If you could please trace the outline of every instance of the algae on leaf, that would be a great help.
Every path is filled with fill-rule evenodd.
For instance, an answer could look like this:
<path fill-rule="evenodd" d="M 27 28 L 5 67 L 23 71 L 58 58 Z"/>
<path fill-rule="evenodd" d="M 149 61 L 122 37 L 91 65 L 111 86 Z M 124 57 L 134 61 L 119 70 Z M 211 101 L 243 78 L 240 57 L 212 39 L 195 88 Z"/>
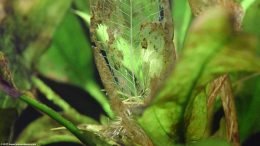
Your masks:
<path fill-rule="evenodd" d="M 187 38 L 183 49 L 179 59 L 173 71 L 169 76 L 162 87 L 158 92 L 153 101 L 151 106 L 146 109 L 142 117 L 139 119 L 140 123 L 144 129 L 149 129 L 153 123 L 165 123 L 165 121 L 173 124 L 170 126 L 162 126 L 164 129 L 164 133 L 160 134 L 149 131 L 149 135 L 152 137 L 160 137 L 161 139 L 167 135 L 172 139 L 175 144 L 185 139 L 185 126 L 184 115 L 185 109 L 189 101 L 192 100 L 193 102 L 193 96 L 198 82 L 202 75 L 203 71 L 206 71 L 206 65 L 214 56 L 218 52 L 228 43 L 232 34 L 232 27 L 229 15 L 227 12 L 220 8 L 209 10 L 206 14 L 197 18 L 193 23 L 187 35 Z M 146 121 L 150 119 L 149 116 L 157 113 L 162 107 L 165 111 L 164 114 L 156 115 L 161 117 L 157 119 L 152 119 L 149 125 Z M 173 108 L 163 108 L 170 104 L 175 105 Z M 190 136 L 193 132 L 189 130 L 188 136 Z M 168 113 L 176 113 L 173 115 Z M 187 128 L 190 128 L 195 128 L 191 126 Z M 191 113 L 195 115 L 198 113 Z"/>
<path fill-rule="evenodd" d="M 19 110 L 21 110 L 18 105 L 18 102 L 17 97 L 20 95 L 15 91 L 15 87 L 16 88 L 14 84 L 12 75 L 8 61 L 3 53 L 0 50 L 0 114 L 1 118 L 5 114 L 5 118 L 0 120 L 0 141 L 3 142 L 8 142 L 12 140 L 14 122 L 18 115 Z M 10 97 L 13 96 L 14 98 Z"/>
<path fill-rule="evenodd" d="M 155 79 L 157 83 L 161 80 L 165 78 L 167 72 L 172 68 L 175 56 L 173 42 L 173 28 L 168 1 L 164 0 L 154 0 L 150 1 L 146 0 L 100 0 L 94 1 L 94 0 L 90 2 L 92 14 L 91 25 L 92 40 L 95 42 L 96 47 L 94 49 L 96 63 L 100 74 L 109 96 L 113 96 L 114 92 L 123 100 L 149 97 L 152 93 L 151 89 L 157 87 L 152 87 Z"/>
<path fill-rule="evenodd" d="M 111 100 L 112 109 L 120 119 L 120 124 L 117 126 L 123 126 L 119 133 L 123 138 L 118 138 L 127 143 L 134 143 L 144 145 L 152 145 L 149 139 L 144 133 L 142 129 L 138 126 L 132 118 L 132 112 L 138 111 L 139 107 L 144 105 L 150 98 L 171 69 L 173 68 L 175 57 L 175 52 L 173 44 L 173 27 L 169 1 L 165 0 L 96 0 L 91 0 L 90 2 L 92 15 L 91 20 L 90 30 L 92 34 L 92 41 L 95 43 L 94 52 L 96 64 L 107 93 Z"/>
<path fill-rule="evenodd" d="M 164 86 L 155 99 L 155 103 L 161 103 L 174 100 L 180 104 L 186 103 L 189 99 L 192 93 L 192 91 L 196 85 L 207 65 L 216 54 L 223 49 L 231 41 L 232 33 L 232 22 L 229 13 L 221 8 L 217 8 L 208 11 L 203 15 L 197 18 L 193 23 L 187 36 L 183 51 L 177 64 L 172 73 L 169 77 Z"/>
<path fill-rule="evenodd" d="M 29 66 L 34 60 L 29 60 L 33 58 L 38 58 L 50 40 L 52 33 L 59 21 L 63 14 L 64 9 L 66 11 L 72 0 L 59 1 L 45 0 L 21 1 L 23 0 L 0 0 L 1 12 L 1 17 L 0 32 L 1 36 L 0 41 L 1 63 L 3 63 L 2 56 L 2 51 L 4 54 L 10 71 L 8 79 L 2 72 L 3 67 L 1 64 L 1 84 L 11 85 L 14 81 L 15 85 L 9 87 L 16 87 L 20 90 L 29 90 L 31 87 Z M 0 116 L 5 115 L 10 116 L 4 120 L 0 121 L 0 130 L 3 127 L 10 130 L 9 133 L 1 132 L 0 138 L 3 138 L 0 141 L 5 142 L 12 140 L 12 127 L 16 119 L 27 104 L 21 102 L 17 99 L 11 97 L 11 96 L 18 97 L 12 94 L 8 96 L 6 93 L 0 92 Z M 30 51 L 26 50 L 29 46 L 31 47 Z M 28 56 L 27 61 L 23 55 Z M 54 11 L 58 10 L 60 13 L 55 13 Z M 10 139 L 6 139 L 2 137 L 7 137 Z M 7 93 L 10 94 L 11 92 Z"/>

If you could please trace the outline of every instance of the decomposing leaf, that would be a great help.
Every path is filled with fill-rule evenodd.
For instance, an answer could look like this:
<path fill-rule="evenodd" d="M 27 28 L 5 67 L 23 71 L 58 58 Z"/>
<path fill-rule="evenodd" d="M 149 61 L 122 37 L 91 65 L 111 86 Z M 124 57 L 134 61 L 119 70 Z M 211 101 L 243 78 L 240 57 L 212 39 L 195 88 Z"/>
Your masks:
<path fill-rule="evenodd" d="M 173 27 L 170 12 L 170 6 L 168 1 L 164 0 L 141 1 L 123 0 L 119 1 L 115 0 L 99 0 L 95 1 L 91 1 L 91 9 L 92 15 L 90 28 L 92 35 L 92 39 L 95 43 L 94 53 L 95 59 L 101 78 L 109 97 L 111 98 L 111 105 L 116 114 L 122 119 L 121 126 L 125 130 L 123 137 L 127 136 L 132 144 L 152 145 L 149 139 L 132 119 L 131 115 L 134 109 L 143 105 L 145 100 L 148 100 L 158 86 L 162 83 L 161 81 L 166 77 L 168 72 L 172 69 L 175 58 L 174 48 L 172 40 L 173 38 Z"/>
<path fill-rule="evenodd" d="M 255 38 L 248 37 L 244 34 L 240 36 L 237 35 L 232 44 L 231 42 L 227 47 L 234 48 L 236 49 L 224 49 L 218 54 L 222 54 L 221 57 L 217 55 L 215 59 L 209 63 L 211 69 L 216 70 L 212 72 L 213 77 L 217 72 L 221 72 L 248 71 L 258 71 L 259 66 L 256 62 L 260 59 L 256 55 L 256 47 Z M 227 74 L 216 79 L 212 84 L 216 86 L 211 88 L 214 90 L 212 90 L 208 99 L 209 122 L 213 115 L 213 111 L 214 103 L 216 97 L 220 91 L 222 92 L 221 99 L 222 102 L 226 120 L 227 138 L 234 146 L 239 145 L 239 138 L 237 120 L 234 99 L 231 88 L 230 81 L 226 81 Z M 203 12 L 210 7 L 215 6 L 221 6 L 228 10 L 231 14 L 234 20 L 234 27 L 236 31 L 240 30 L 241 23 L 243 15 L 242 8 L 240 5 L 233 1 L 217 0 L 199 1 L 194 0 L 190 0 L 190 4 L 193 10 L 194 15 L 196 16 Z M 244 59 L 236 59 L 242 57 L 247 61 L 238 61 Z M 232 57 L 229 57 L 228 54 L 232 54 Z M 207 79 L 208 77 L 203 76 Z M 227 56 L 224 58 L 225 54 Z M 206 70 L 210 72 L 211 70 Z"/>
<path fill-rule="evenodd" d="M 14 91 L 17 90 L 14 88 L 16 88 L 14 84 L 11 72 L 9 68 L 9 66 L 7 60 L 2 52 L 0 52 L 0 90 L 1 92 L 5 92 L 6 94 L 11 96 L 12 97 L 17 97 L 19 96 L 18 92 Z"/>
<path fill-rule="evenodd" d="M 228 75 L 223 75 L 218 78 L 214 80 L 211 84 L 212 84 L 211 90 L 209 93 L 209 95 L 207 105 L 208 108 L 206 109 L 208 110 L 210 114 L 208 118 L 209 122 L 212 122 L 210 118 L 212 118 L 213 114 L 213 110 L 215 103 L 216 98 L 219 94 L 221 97 L 221 101 L 225 116 L 225 126 L 226 134 L 225 132 L 226 138 L 233 146 L 239 146 L 240 144 L 239 136 L 238 127 L 237 115 L 235 105 L 235 100 L 232 89 L 231 85 L 231 81 L 229 80 Z M 221 129 L 218 130 L 221 131 Z"/>
<path fill-rule="evenodd" d="M 53 2 L 49 0 L 44 1 L 38 0 L 26 0 L 28 1 L 21 0 L 5 1 L 1 1 L 2 6 L 6 16 L 1 23 L 0 30 L 1 30 L 0 49 L 3 53 L 4 52 L 9 61 L 10 72 L 11 71 L 13 75 L 13 79 L 17 87 L 22 90 L 27 90 L 31 88 L 29 80 L 29 73 L 30 75 L 29 67 L 33 61 L 32 56 L 38 59 L 39 55 L 41 55 L 43 51 L 47 45 L 54 30 L 62 16 L 67 9 L 70 4 L 70 0 Z M 26 51 L 29 51 L 24 53 L 24 50 L 30 46 L 33 48 Z M 49 18 L 53 18 L 55 21 L 51 20 L 51 22 Z M 24 59 L 22 55 L 23 51 L 25 58 Z M 30 51 L 35 52 L 31 54 Z M 14 106 L 11 102 L 10 104 Z M 59 11 L 59 13 L 55 12 Z"/>
<path fill-rule="evenodd" d="M 43 0 L 45 1 L 37 0 L 16 0 L 8 1 L 10 0 L 5 0 L 1 2 L 4 12 L 6 16 L 1 23 L 1 38 L 0 42 L 1 46 L 1 51 L 4 51 L 8 57 L 12 55 L 13 56 L 17 56 L 13 54 L 23 54 L 25 58 L 23 61 L 19 60 L 16 64 L 26 64 L 26 67 L 30 66 L 34 63 L 36 63 L 36 61 L 45 49 L 49 42 L 56 27 L 59 23 L 62 17 L 67 10 L 72 0 L 59 1 Z M 19 69 L 21 73 L 25 69 Z M 25 51 L 26 47 L 28 49 Z M 14 60 L 14 57 L 11 58 Z"/>
<path fill-rule="evenodd" d="M 174 50 L 172 40 L 173 30 L 170 13 L 169 5 L 168 1 L 163 0 L 161 1 L 133 1 L 129 0 L 117 1 L 112 0 L 100 1 L 92 1 L 91 7 L 92 9 L 91 30 L 92 34 L 92 38 L 96 45 L 95 51 L 95 58 L 100 74 L 109 96 L 113 96 L 113 92 L 120 92 L 125 94 L 120 96 L 124 99 L 127 99 L 131 97 L 142 98 L 148 97 L 151 93 L 152 80 L 158 78 L 156 81 L 158 82 L 165 77 L 167 71 L 172 67 L 174 58 Z"/>
<path fill-rule="evenodd" d="M 225 78 L 221 94 L 221 99 L 225 115 L 226 123 L 227 138 L 230 143 L 232 143 L 233 146 L 239 146 L 240 144 L 238 128 L 237 115 L 235 105 L 235 101 L 232 89 L 230 80 L 229 80 L 227 75 L 224 75 L 223 78 Z"/>
<path fill-rule="evenodd" d="M 190 29 L 184 48 L 183 52 L 180 56 L 180 58 L 173 72 L 168 79 L 157 97 L 156 97 L 154 102 L 156 103 L 175 100 L 181 104 L 187 102 L 187 101 L 198 81 L 202 74 L 206 69 L 205 67 L 208 63 L 216 54 L 218 52 L 223 49 L 226 44 L 228 44 L 231 39 L 232 31 L 232 22 L 230 19 L 230 15 L 224 10 L 220 8 L 216 8 L 209 11 L 203 15 L 197 18 Z"/>
<path fill-rule="evenodd" d="M 233 18 L 235 22 L 234 24 L 235 30 L 239 30 L 241 25 L 241 23 L 243 16 L 243 11 L 241 6 L 233 0 L 189 0 L 190 5 L 193 13 L 196 17 L 197 16 L 206 11 L 206 10 L 216 6 L 221 6 L 232 13 Z"/>
<path fill-rule="evenodd" d="M 152 106 L 148 107 L 141 118 L 141 124 L 144 129 L 148 129 L 153 126 L 147 123 L 145 119 L 150 119 L 148 115 L 153 115 L 159 109 L 151 110 L 155 107 L 163 107 L 169 104 L 175 104 L 174 108 L 164 108 L 166 114 L 160 114 L 159 124 L 161 120 L 162 121 L 168 121 L 173 125 L 170 127 L 164 127 L 164 133 L 149 133 L 152 137 L 156 135 L 161 138 L 167 135 L 171 137 L 175 137 L 175 142 L 183 141 L 185 128 L 183 118 L 184 109 L 187 103 L 191 97 L 190 97 L 200 77 L 202 72 L 205 68 L 205 66 L 215 53 L 222 49 L 222 48 L 228 41 L 231 36 L 231 23 L 229 15 L 221 9 L 214 9 L 209 11 L 195 21 L 189 31 L 183 51 L 173 71 L 158 94 L 154 99 Z M 175 113 L 174 119 L 167 113 Z M 152 119 L 153 122 L 150 121 L 150 123 L 158 123 L 158 120 Z M 178 108 L 178 112 L 177 113 L 175 108 Z"/>
<path fill-rule="evenodd" d="M 5 12 L 7 16 L 1 24 L 1 36 L 0 43 L 1 49 L 6 55 L 9 61 L 10 72 L 12 73 L 14 81 L 19 89 L 29 89 L 30 87 L 27 67 L 29 67 L 24 64 L 31 65 L 32 61 L 24 60 L 21 55 L 25 48 L 31 45 L 33 51 L 38 52 L 32 55 L 37 58 L 37 53 L 41 54 L 43 49 L 47 46 L 50 39 L 49 38 L 54 30 L 54 29 L 57 24 L 63 13 L 63 7 L 66 12 L 66 7 L 68 8 L 70 1 L 58 1 L 62 3 L 50 1 L 45 1 L 37 0 L 31 1 L 16 0 L 12 1 L 5 1 L 4 8 Z M 0 101 L 1 105 L 1 109 L 9 107 L 16 107 L 17 111 L 21 113 L 21 109 L 24 109 L 24 104 L 21 103 L 1 93 L 1 97 Z M 8 119 L 8 123 L 13 123 L 12 120 L 14 121 L 16 117 L 12 119 Z M 57 17 L 50 21 L 47 21 L 54 17 L 53 16 Z M 28 51 L 25 55 L 29 55 Z M 57 21 L 57 23 L 53 21 L 53 20 Z M 1 126 L 6 123 L 1 124 Z M 59 11 L 59 13 L 55 12 Z M 52 14 L 55 13 L 55 15 Z"/>
<path fill-rule="evenodd" d="M 19 95 L 19 93 L 14 85 L 12 76 L 11 71 L 10 71 L 8 62 L 3 53 L 0 50 L 0 117 L 4 116 L 6 118 L 1 119 L 0 124 L 0 141 L 5 142 L 10 142 L 12 139 L 13 130 L 14 122 L 18 115 L 19 108 L 15 106 L 17 106 L 17 99 L 16 99 Z"/>
<path fill-rule="evenodd" d="M 246 71 L 259 72 L 259 64 L 257 64 L 260 58 L 255 54 L 255 39 L 251 37 L 247 39 L 243 39 L 243 34 L 237 36 L 233 34 L 233 26 L 232 15 L 228 12 L 219 7 L 208 11 L 204 13 L 195 20 L 187 36 L 186 43 L 174 70 L 154 100 L 153 105 L 146 110 L 141 120 L 148 119 L 148 115 L 152 115 L 152 108 L 165 105 L 174 102 L 181 106 L 180 112 L 184 113 L 184 109 L 190 100 L 194 100 L 192 96 L 196 96 L 201 89 L 209 82 L 220 75 L 229 72 Z M 166 114 L 160 114 L 160 121 L 171 120 L 171 118 Z M 195 140 L 202 138 L 203 134 L 200 135 L 202 136 L 194 135 L 190 132 L 189 138 L 195 137 Z M 198 103 L 206 105 L 204 98 L 198 98 Z M 142 122 L 142 127 L 149 129 L 151 126 L 144 122 Z M 240 59 L 235 56 L 240 56 L 247 59 L 241 61 L 241 66 L 239 66 Z M 181 113 L 179 121 L 184 124 Z M 155 119 L 153 123 L 158 122 Z M 189 125 L 187 125 L 195 128 L 199 128 Z M 232 52 L 230 56 L 228 52 Z M 192 129 L 186 129 L 188 130 L 192 131 Z M 166 133 L 169 135 L 173 133 Z M 203 124 L 202 127 L 206 128 Z M 228 58 L 223 59 L 224 57 Z"/>

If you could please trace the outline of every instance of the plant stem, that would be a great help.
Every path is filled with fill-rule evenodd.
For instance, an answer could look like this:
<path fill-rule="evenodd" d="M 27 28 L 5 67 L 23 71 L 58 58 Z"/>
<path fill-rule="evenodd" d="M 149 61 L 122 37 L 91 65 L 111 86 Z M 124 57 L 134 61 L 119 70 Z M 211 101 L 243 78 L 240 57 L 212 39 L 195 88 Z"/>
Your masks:
<path fill-rule="evenodd" d="M 60 107 L 64 112 L 65 110 L 65 112 L 73 109 L 74 110 L 69 104 L 65 101 L 57 94 L 48 86 L 40 79 L 37 77 L 33 76 L 32 79 L 32 80 L 34 84 L 40 91 L 41 92 L 45 95 L 47 99 L 51 101 L 56 105 Z"/>
<path fill-rule="evenodd" d="M 64 118 L 58 113 L 52 109 L 45 105 L 37 101 L 25 94 L 24 94 L 20 96 L 19 99 L 25 102 L 36 109 L 39 110 L 44 113 L 51 117 L 54 120 L 65 127 L 74 135 L 84 144 L 90 144 L 91 139 L 85 135 L 72 123 L 66 119 Z"/>

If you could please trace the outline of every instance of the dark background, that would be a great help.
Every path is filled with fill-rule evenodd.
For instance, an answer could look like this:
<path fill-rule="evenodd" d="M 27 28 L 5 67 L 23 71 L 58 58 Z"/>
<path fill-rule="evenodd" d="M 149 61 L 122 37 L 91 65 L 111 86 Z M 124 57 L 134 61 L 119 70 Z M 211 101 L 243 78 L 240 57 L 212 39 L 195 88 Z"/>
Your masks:
<path fill-rule="evenodd" d="M 40 80 L 41 79 L 55 92 L 67 102 L 73 107 L 80 113 L 88 116 L 91 117 L 96 120 L 99 121 L 99 117 L 101 114 L 105 115 L 105 113 L 102 108 L 97 101 L 93 98 L 85 91 L 75 86 L 56 82 L 47 78 L 40 76 Z M 16 139 L 23 129 L 33 121 L 42 116 L 40 112 L 29 106 L 22 112 L 22 113 L 18 120 L 17 118 L 15 128 L 14 139 Z M 61 109 L 45 98 L 43 94 L 41 92 L 37 91 L 37 97 L 39 100 L 53 109 L 57 111 L 61 111 Z M 80 146 L 79 144 L 71 143 L 57 143 L 53 144 L 49 144 L 48 146 Z M 98 72 L 95 67 L 95 77 L 101 87 L 102 87 L 102 84 L 98 74 Z M 76 96 L 78 98 L 75 98 L 75 94 Z"/>

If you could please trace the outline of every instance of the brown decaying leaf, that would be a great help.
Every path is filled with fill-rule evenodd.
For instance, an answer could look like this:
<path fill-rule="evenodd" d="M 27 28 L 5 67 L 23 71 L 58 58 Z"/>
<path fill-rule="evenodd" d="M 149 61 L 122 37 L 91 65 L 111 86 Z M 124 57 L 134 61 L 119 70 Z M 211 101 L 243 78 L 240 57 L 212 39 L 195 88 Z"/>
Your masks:
<path fill-rule="evenodd" d="M 239 139 L 238 126 L 237 119 L 237 115 L 235 105 L 235 101 L 234 96 L 232 91 L 231 82 L 226 74 L 220 78 L 224 78 L 224 81 L 221 93 L 221 99 L 225 115 L 226 123 L 227 136 L 228 140 L 232 143 L 233 146 L 239 146 L 240 144 Z"/>
<path fill-rule="evenodd" d="M 219 92 L 220 94 L 221 89 L 223 86 L 223 84 L 225 80 L 226 79 L 222 77 L 224 76 L 220 77 L 216 79 L 213 81 L 212 81 L 210 90 L 212 90 L 208 93 L 210 93 L 208 99 L 207 104 L 207 108 L 209 109 L 213 107 L 215 100 L 218 94 Z"/>
<path fill-rule="evenodd" d="M 226 120 L 227 138 L 232 144 L 234 146 L 239 146 L 240 144 L 239 139 L 238 128 L 237 117 L 236 113 L 234 97 L 232 92 L 231 85 L 230 81 L 227 74 L 224 75 L 214 80 L 211 85 L 211 90 L 208 99 L 207 108 L 208 106 L 208 125 L 210 128 L 211 121 L 213 114 L 213 109 L 216 97 L 221 91 L 221 98 Z M 205 10 L 210 8 L 211 7 L 219 6 L 223 7 L 228 10 L 233 18 L 234 22 L 234 30 L 236 31 L 240 31 L 241 24 L 243 16 L 243 13 L 242 8 L 239 4 L 232 0 L 189 0 L 189 3 L 193 12 L 194 16 L 197 16 L 204 12 Z"/>
<path fill-rule="evenodd" d="M 106 61 L 103 57 L 100 50 L 101 46 L 101 45 L 97 43 L 95 48 L 94 49 L 94 57 L 99 74 L 101 78 L 103 84 L 106 90 L 108 96 L 110 97 L 111 107 L 118 117 L 119 118 L 117 121 L 113 121 L 105 130 L 104 128 L 103 136 L 107 137 L 119 142 L 126 142 L 124 141 L 120 141 L 122 140 L 121 135 L 124 139 L 126 136 L 128 140 L 131 140 L 137 144 L 144 146 L 153 146 L 152 142 L 142 129 L 137 124 L 133 119 L 129 118 L 128 111 L 128 109 L 124 106 L 122 101 L 118 99 L 119 95 L 115 86 L 111 85 L 111 79 L 113 79 L 113 76 L 108 67 Z M 94 19 L 93 17 L 92 20 Z M 91 21 L 94 22 L 96 21 Z"/>
<path fill-rule="evenodd" d="M 224 111 L 226 123 L 226 133 L 227 139 L 231 142 L 233 146 L 239 146 L 240 144 L 239 140 L 238 129 L 237 116 L 235 106 L 235 101 L 232 90 L 231 83 L 228 77 L 228 75 L 224 75 L 216 79 L 211 83 L 211 87 L 207 105 L 209 113 L 208 116 L 208 127 L 211 127 L 211 121 L 213 114 L 213 109 L 216 97 L 221 93 L 221 98 L 222 104 Z"/>
<path fill-rule="evenodd" d="M 7 59 L 5 58 L 3 53 L 1 51 L 0 53 L 0 92 L 2 91 L 11 96 L 12 97 L 18 97 L 20 95 L 16 88 L 12 78 L 11 71 L 9 70 L 8 63 Z"/>
<path fill-rule="evenodd" d="M 126 145 L 136 145 L 134 144 L 145 146 L 153 146 L 153 143 L 143 130 L 136 122 L 133 118 L 131 113 L 129 109 L 119 98 L 114 97 L 111 101 L 111 105 L 113 105 L 113 107 L 117 115 L 117 120 L 113 121 L 112 122 L 108 127 L 103 130 L 103 136 L 111 138 L 117 142 L 119 143 L 123 143 Z"/>
<path fill-rule="evenodd" d="M 242 19 L 244 14 L 241 6 L 233 0 L 189 0 L 189 3 L 191 7 L 192 13 L 193 11 L 194 16 L 197 16 L 204 12 L 205 10 L 210 8 L 211 7 L 217 6 L 221 6 L 230 11 L 233 16 L 234 22 L 234 27 L 236 31 L 239 31 L 241 26 Z"/>
<path fill-rule="evenodd" d="M 117 36 L 121 34 L 123 30 L 118 29 L 119 20 L 123 22 L 125 18 L 119 14 L 122 10 L 117 8 L 117 2 L 112 0 L 107 1 L 93 1 L 91 7 L 96 7 L 92 11 L 91 24 L 90 31 L 92 35 L 92 40 L 96 46 L 94 49 L 95 53 L 95 61 L 102 81 L 109 97 L 112 97 L 112 91 L 116 90 L 120 91 L 125 85 L 124 78 L 118 76 L 114 68 L 123 68 L 122 66 L 123 58 L 127 56 L 122 56 L 122 52 L 115 47 L 115 41 L 116 43 L 118 38 Z M 137 25 L 135 29 L 140 27 L 140 31 L 149 31 L 150 37 L 145 36 L 145 33 L 140 33 L 140 38 L 141 42 L 140 44 L 141 48 L 137 48 L 140 46 L 133 46 L 137 49 L 146 49 L 151 48 L 148 46 L 153 46 L 153 44 L 146 44 L 154 42 L 149 38 L 153 38 L 152 34 L 156 34 L 156 37 L 160 36 L 164 39 L 164 44 L 163 48 L 157 49 L 158 50 L 164 50 L 158 53 L 163 53 L 163 61 L 162 66 L 165 66 L 162 72 L 158 71 L 163 75 L 158 76 L 154 76 L 150 79 L 148 79 L 146 84 L 151 85 L 147 87 L 150 88 L 157 89 L 161 82 L 167 75 L 171 70 L 174 64 L 174 61 L 176 57 L 174 50 L 174 46 L 172 41 L 173 35 L 173 26 L 170 14 L 169 4 L 167 0 L 159 0 L 163 7 L 164 5 L 163 21 L 158 22 L 149 20 L 148 22 L 143 22 Z M 109 40 L 105 44 L 99 41 L 96 34 L 96 30 L 100 24 L 104 24 L 108 26 L 107 32 Z M 132 83 L 141 91 L 145 91 L 146 89 L 136 83 Z M 142 71 L 145 76 L 149 76 L 149 71 L 145 72 L 149 69 L 149 66 L 147 70 L 143 69 Z M 149 97 L 153 96 L 155 90 L 151 90 L 151 92 L 145 96 Z M 116 56 L 114 60 L 109 60 L 111 55 Z M 121 88 L 116 87 L 119 85 L 115 84 L 115 80 L 118 80 L 120 87 Z M 133 74 L 133 78 L 137 78 L 134 80 L 138 80 L 138 75 Z M 106 60 L 102 57 L 102 53 L 106 55 Z M 118 16 L 117 20 L 114 20 L 115 15 L 119 15 Z M 131 93 L 126 93 L 126 91 L 121 91 L 123 92 L 132 96 Z M 139 15 L 140 11 L 133 15 Z M 118 23 L 112 23 L 111 19 L 112 20 Z M 143 68 L 147 67 L 145 63 Z M 128 23 L 125 24 L 129 25 Z"/>
<path fill-rule="evenodd" d="M 208 119 L 207 123 L 207 127 L 208 131 L 207 130 L 207 135 L 210 135 L 211 133 L 211 128 L 213 123 L 212 119 L 213 121 L 214 111 L 214 106 L 216 98 L 220 92 L 222 87 L 223 87 L 223 84 L 225 80 L 225 78 L 220 78 L 222 77 L 218 78 L 214 80 L 210 83 L 209 95 L 207 99 L 207 112 L 208 110 L 207 119 Z"/>
<path fill-rule="evenodd" d="M 124 68 L 124 59 L 128 55 L 123 54 L 124 52 L 117 48 L 116 44 L 117 40 L 120 36 L 126 40 L 130 39 L 123 35 L 125 30 L 121 28 L 119 29 L 120 22 L 128 28 L 131 22 L 125 21 L 125 14 L 120 14 L 124 9 L 120 7 L 120 3 L 115 0 L 109 0 L 105 1 L 101 0 L 92 1 L 90 1 L 92 10 L 91 25 L 90 29 L 92 40 L 95 44 L 94 52 L 95 60 L 101 79 L 111 102 L 111 107 L 117 116 L 119 120 L 112 123 L 104 133 L 107 133 L 107 137 L 115 137 L 115 139 L 120 141 L 124 141 L 124 139 L 130 140 L 132 145 L 135 144 L 147 146 L 151 146 L 153 145 L 151 141 L 145 133 L 134 120 L 132 116 L 132 109 L 140 108 L 138 104 L 126 104 L 125 100 L 123 101 L 119 98 L 121 93 L 129 95 L 128 99 L 135 96 L 128 88 L 124 89 L 127 85 L 125 77 L 120 76 L 120 68 Z M 160 20 L 153 18 L 153 19 L 147 16 L 148 20 L 135 24 L 137 25 L 131 29 L 142 32 L 137 38 L 130 38 L 134 41 L 141 41 L 139 45 L 132 45 L 132 40 L 130 44 L 139 52 L 146 51 L 154 47 L 156 52 L 159 54 L 161 53 L 163 58 L 161 63 L 163 67 L 162 71 L 157 71 L 161 74 L 150 78 L 144 81 L 140 79 L 140 83 L 144 83 L 146 85 L 137 84 L 135 80 L 139 80 L 139 74 L 143 74 L 145 76 L 150 77 L 149 70 L 150 64 L 146 65 L 146 60 L 143 60 L 142 67 L 144 68 L 138 74 L 135 67 L 125 67 L 130 73 L 133 77 L 133 83 L 139 94 L 139 91 L 145 92 L 147 87 L 149 89 L 149 93 L 142 95 L 146 102 L 148 102 L 153 93 L 158 87 L 160 83 L 165 77 L 174 64 L 175 56 L 174 48 L 172 40 L 173 36 L 173 27 L 170 12 L 168 0 L 160 0 L 159 2 L 155 0 L 150 3 L 160 3 L 163 10 L 163 18 L 160 17 Z M 96 31 L 100 24 L 108 26 L 107 30 L 108 39 L 105 43 L 99 40 Z M 159 44 L 152 44 L 157 38 L 162 38 L 163 42 L 163 46 L 156 47 Z M 141 16 L 144 17 L 142 11 L 133 11 L 133 17 Z M 131 0 L 122 2 L 127 2 L 132 3 Z M 124 138 L 116 138 L 119 135 Z M 133 53 L 132 56 L 133 56 L 139 53 Z M 139 7 L 143 9 L 147 7 Z M 137 64 L 137 61 L 132 64 Z M 134 61 L 136 59 L 130 58 Z M 131 13 L 126 15 L 132 15 Z M 103 54 L 106 54 L 104 58 Z M 130 143 L 126 143 L 127 146 Z"/>
<path fill-rule="evenodd" d="M 6 0 L 0 0 L 0 24 L 1 24 L 3 20 L 6 16 L 5 7 Z"/>

